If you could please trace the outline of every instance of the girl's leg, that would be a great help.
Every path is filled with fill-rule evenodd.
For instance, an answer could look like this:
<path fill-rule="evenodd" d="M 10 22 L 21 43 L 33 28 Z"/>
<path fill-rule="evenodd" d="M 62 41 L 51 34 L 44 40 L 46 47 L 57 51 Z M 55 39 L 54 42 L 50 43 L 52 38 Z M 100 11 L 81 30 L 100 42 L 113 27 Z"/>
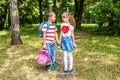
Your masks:
<path fill-rule="evenodd" d="M 69 70 L 73 70 L 73 58 L 72 51 L 68 51 L 68 56 L 70 61 L 70 65 Z"/>
<path fill-rule="evenodd" d="M 67 51 L 64 51 L 64 71 L 67 71 L 68 68 L 67 63 Z"/>

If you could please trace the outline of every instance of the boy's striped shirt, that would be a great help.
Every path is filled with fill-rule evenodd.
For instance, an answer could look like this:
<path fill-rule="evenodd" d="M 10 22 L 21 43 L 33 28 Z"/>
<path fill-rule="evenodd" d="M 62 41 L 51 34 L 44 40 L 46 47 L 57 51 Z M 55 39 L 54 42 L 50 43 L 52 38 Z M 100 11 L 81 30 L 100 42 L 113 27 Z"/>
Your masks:
<path fill-rule="evenodd" d="M 42 30 L 42 32 L 46 32 L 46 43 L 50 43 L 55 41 L 55 34 L 57 30 L 58 29 L 54 26 L 55 25 L 51 23 L 49 28 L 47 30 L 47 24 L 44 24 Z"/>

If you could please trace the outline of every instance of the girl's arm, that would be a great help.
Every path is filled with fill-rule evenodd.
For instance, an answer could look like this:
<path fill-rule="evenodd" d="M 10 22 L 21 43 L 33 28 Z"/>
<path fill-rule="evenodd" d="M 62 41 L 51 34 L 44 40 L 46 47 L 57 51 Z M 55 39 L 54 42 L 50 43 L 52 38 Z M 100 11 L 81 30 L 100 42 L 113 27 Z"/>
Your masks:
<path fill-rule="evenodd" d="M 72 30 L 72 34 L 73 44 L 76 49 L 75 39 L 74 30 Z"/>
<path fill-rule="evenodd" d="M 74 30 L 72 30 L 72 35 L 73 43 L 75 43 L 75 39 Z"/>

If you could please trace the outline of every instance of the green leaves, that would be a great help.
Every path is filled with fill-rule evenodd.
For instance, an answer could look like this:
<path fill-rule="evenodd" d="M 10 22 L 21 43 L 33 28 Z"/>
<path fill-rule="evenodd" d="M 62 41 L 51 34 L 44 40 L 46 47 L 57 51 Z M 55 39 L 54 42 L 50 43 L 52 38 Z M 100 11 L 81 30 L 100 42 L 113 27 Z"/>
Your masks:
<path fill-rule="evenodd" d="M 88 17 L 89 20 L 89 16 L 92 20 L 92 22 L 94 22 L 98 24 L 99 25 L 99 29 L 109 34 L 120 34 L 120 28 L 119 24 L 120 20 L 120 1 L 118 0 L 100 0 L 102 1 L 98 1 L 94 4 L 88 4 L 90 5 L 86 7 L 85 11 L 84 16 Z"/>

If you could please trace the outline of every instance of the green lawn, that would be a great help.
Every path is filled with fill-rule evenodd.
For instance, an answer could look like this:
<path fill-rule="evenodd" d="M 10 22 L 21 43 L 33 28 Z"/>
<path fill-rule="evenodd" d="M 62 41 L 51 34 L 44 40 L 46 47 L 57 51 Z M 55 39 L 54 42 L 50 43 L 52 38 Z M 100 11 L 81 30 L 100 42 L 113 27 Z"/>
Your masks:
<path fill-rule="evenodd" d="M 1 31 L 0 32 L 0 80 L 67 80 L 69 79 L 65 77 L 75 77 L 68 80 L 120 80 L 120 37 L 118 36 L 111 36 L 99 34 L 100 35 L 96 34 L 97 35 L 87 32 L 91 29 L 93 29 L 98 25 L 94 24 L 82 24 L 82 28 L 78 30 L 78 28 L 75 32 L 75 34 L 80 36 L 80 38 L 76 40 L 77 48 L 73 53 L 74 59 L 74 67 L 77 75 L 76 76 L 76 77 L 71 75 L 73 74 L 67 74 L 61 75 L 59 74 L 63 74 L 60 70 L 59 72 L 60 68 L 57 64 L 58 70 L 57 72 L 51 72 L 53 71 L 48 72 L 44 71 L 44 67 L 43 67 L 36 63 L 36 57 L 38 52 L 41 48 L 41 40 L 42 40 L 38 35 L 38 24 L 34 24 L 36 25 L 30 25 L 27 27 L 23 27 L 21 30 L 21 36 L 24 44 L 23 45 L 13 46 L 10 45 L 10 31 L 5 31 L 7 30 Z M 62 54 L 58 52 L 57 52 L 57 54 Z"/>

